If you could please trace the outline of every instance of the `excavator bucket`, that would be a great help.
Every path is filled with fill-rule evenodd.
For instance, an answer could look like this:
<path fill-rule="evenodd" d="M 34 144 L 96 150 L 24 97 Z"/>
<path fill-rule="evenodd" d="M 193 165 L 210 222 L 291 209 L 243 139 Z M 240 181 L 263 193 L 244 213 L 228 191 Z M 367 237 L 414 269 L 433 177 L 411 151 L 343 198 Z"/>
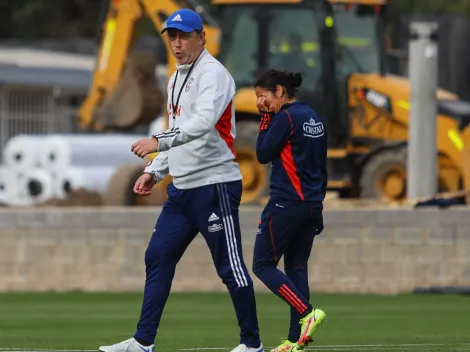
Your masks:
<path fill-rule="evenodd" d="M 153 121 L 161 111 L 165 103 L 164 102 L 165 97 L 159 88 L 156 81 L 155 70 L 156 63 L 152 54 L 139 52 L 133 52 L 128 57 L 124 66 L 123 72 L 118 84 L 114 90 L 110 93 L 95 111 L 93 117 L 95 124 L 103 129 L 113 128 L 120 129 L 124 129 L 132 127 L 136 125 L 147 124 Z"/>

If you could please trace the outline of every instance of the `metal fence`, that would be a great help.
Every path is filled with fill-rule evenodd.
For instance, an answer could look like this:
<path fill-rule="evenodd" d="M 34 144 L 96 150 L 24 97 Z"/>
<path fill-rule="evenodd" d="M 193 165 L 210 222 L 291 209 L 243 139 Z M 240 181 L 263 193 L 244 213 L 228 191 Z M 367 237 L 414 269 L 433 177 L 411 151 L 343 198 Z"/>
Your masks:
<path fill-rule="evenodd" d="M 79 128 L 76 122 L 76 115 L 82 96 L 76 93 L 65 91 L 61 88 L 45 87 L 34 87 L 10 85 L 4 85 L 0 87 L 0 152 L 8 140 L 13 136 L 20 134 L 35 134 L 37 135 L 59 133 L 74 133 L 79 132 Z"/>

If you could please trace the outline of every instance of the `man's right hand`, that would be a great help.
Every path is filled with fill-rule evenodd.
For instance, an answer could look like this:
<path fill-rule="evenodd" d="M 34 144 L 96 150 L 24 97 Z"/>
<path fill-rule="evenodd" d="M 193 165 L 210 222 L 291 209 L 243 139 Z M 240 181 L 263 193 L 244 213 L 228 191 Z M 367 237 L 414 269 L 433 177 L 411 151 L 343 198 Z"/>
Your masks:
<path fill-rule="evenodd" d="M 143 173 L 138 179 L 135 183 L 134 189 L 133 189 L 135 193 L 141 196 L 149 196 L 151 193 L 153 187 L 157 182 L 153 177 L 152 175 L 148 173 Z"/>

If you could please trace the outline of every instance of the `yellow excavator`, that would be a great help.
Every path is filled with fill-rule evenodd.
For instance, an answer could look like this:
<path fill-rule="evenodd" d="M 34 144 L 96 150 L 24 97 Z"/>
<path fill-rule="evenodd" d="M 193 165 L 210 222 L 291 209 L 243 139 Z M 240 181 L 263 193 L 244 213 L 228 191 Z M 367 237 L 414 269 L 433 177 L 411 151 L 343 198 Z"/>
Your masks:
<path fill-rule="evenodd" d="M 236 152 L 243 176 L 243 204 L 261 203 L 269 191 L 269 166 L 259 164 L 256 159 L 255 147 L 259 121 L 253 84 L 256 74 L 267 67 L 300 71 L 304 78 L 298 97 L 307 102 L 326 118 L 329 135 L 328 166 L 329 178 L 328 189 L 337 191 L 344 196 L 385 199 L 389 201 L 403 201 L 406 196 L 406 154 L 410 109 L 410 86 L 407 79 L 387 74 L 384 23 L 386 0 L 212 0 L 212 11 L 217 22 L 203 12 L 208 41 L 208 50 L 223 62 L 235 79 L 238 90 L 235 99 L 237 126 Z M 136 61 L 128 54 L 136 22 L 144 16 L 149 16 L 159 33 L 169 14 L 182 6 L 202 9 L 193 3 L 184 5 L 168 0 L 117 0 L 110 3 L 92 88 L 80 111 L 79 120 L 83 126 L 96 130 L 130 128 L 138 124 L 146 124 L 159 113 L 156 102 L 166 99 L 154 90 L 146 103 L 144 91 L 151 92 L 150 85 L 138 93 L 139 82 L 125 86 L 124 81 L 135 81 Z M 437 121 L 438 179 L 440 193 L 462 189 L 464 174 L 462 157 L 465 143 L 461 131 L 462 114 L 457 96 L 440 88 L 437 92 L 439 111 Z M 131 187 L 136 171 L 131 172 L 118 174 L 111 183 L 110 192 L 114 197 L 110 204 L 143 204 L 131 196 Z M 131 86 L 134 90 L 133 99 L 127 100 L 121 97 Z M 168 55 L 168 75 L 173 71 L 174 63 L 172 56 Z M 121 106 L 126 101 L 125 105 L 138 105 L 127 112 Z M 149 202 L 161 202 L 163 197 Z M 125 197 L 115 195 L 127 192 Z M 154 103 L 153 110 L 147 107 Z"/>

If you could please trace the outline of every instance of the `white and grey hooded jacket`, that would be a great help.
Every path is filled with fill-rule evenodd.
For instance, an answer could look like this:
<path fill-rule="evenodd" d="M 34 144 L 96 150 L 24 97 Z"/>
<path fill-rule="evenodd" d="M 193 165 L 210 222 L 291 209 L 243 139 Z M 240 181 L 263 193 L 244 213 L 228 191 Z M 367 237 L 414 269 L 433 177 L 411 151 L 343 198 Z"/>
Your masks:
<path fill-rule="evenodd" d="M 159 141 L 158 150 L 159 154 L 147 165 L 144 172 L 151 173 L 158 182 L 169 174 L 173 177 L 175 187 L 181 189 L 189 189 L 211 184 L 241 180 L 242 178 L 239 166 L 235 161 L 234 140 L 236 135 L 235 124 L 235 111 L 233 101 L 235 93 L 235 84 L 233 78 L 223 65 L 205 49 L 196 62 L 187 79 L 191 65 L 177 65 L 177 69 L 170 79 L 168 86 L 168 101 L 169 129 L 163 133 L 153 135 Z M 176 105 L 178 94 L 186 78 L 186 83 L 181 91 L 180 102 Z M 172 92 L 174 102 L 177 107 L 174 114 L 172 107 Z"/>

